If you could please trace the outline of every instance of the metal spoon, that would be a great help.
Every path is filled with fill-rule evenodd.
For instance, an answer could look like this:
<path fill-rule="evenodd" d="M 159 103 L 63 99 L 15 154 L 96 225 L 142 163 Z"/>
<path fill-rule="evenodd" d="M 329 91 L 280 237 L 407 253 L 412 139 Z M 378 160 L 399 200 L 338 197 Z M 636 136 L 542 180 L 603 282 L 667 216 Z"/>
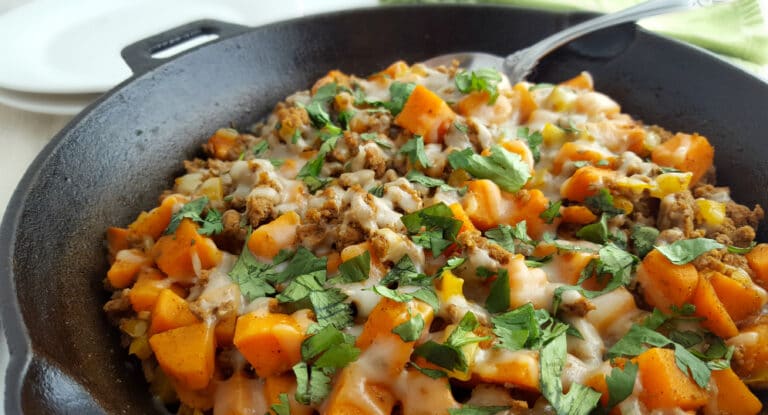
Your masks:
<path fill-rule="evenodd" d="M 524 49 L 519 50 L 505 58 L 498 56 L 480 52 L 464 52 L 441 55 L 430 59 L 424 62 L 427 66 L 436 67 L 441 65 L 450 66 L 454 60 L 458 60 L 461 67 L 467 69 L 491 68 L 505 73 L 512 84 L 524 80 L 538 63 L 540 59 L 561 46 L 581 36 L 603 28 L 628 22 L 636 21 L 642 18 L 686 9 L 695 5 L 697 0 L 650 0 L 614 13 L 602 15 L 578 24 L 556 33 Z"/>

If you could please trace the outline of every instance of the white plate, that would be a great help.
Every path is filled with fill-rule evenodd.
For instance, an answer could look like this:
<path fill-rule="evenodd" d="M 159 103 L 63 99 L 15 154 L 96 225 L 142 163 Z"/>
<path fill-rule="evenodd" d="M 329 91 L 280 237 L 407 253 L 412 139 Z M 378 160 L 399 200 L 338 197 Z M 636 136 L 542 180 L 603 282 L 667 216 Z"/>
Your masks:
<path fill-rule="evenodd" d="M 73 115 L 78 113 L 102 94 L 98 93 L 90 94 L 47 94 L 27 93 L 0 88 L 0 103 L 12 107 L 31 112 L 58 115 Z"/>
<path fill-rule="evenodd" d="M 37 0 L 0 15 L 0 58 L 0 88 L 25 93 L 85 94 L 105 91 L 130 76 L 131 72 L 120 56 L 123 47 L 143 38 L 198 19 L 215 19 L 252 26 L 312 13 L 356 6 L 377 4 L 375 0 L 117 0 Z"/>

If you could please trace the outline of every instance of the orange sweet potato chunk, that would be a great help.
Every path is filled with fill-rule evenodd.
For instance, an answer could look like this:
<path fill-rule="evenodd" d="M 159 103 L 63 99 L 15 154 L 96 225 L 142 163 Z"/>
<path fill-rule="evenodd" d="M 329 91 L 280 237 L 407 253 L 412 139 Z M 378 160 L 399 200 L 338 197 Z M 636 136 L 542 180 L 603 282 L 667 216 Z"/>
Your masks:
<path fill-rule="evenodd" d="M 654 148 L 651 154 L 651 158 L 653 162 L 662 166 L 671 167 L 684 171 L 690 172 L 693 174 L 690 185 L 694 186 L 711 167 L 714 159 L 714 149 L 709 142 L 706 137 L 696 134 L 690 135 L 688 134 L 678 133 L 670 139 Z"/>
<path fill-rule="evenodd" d="M 646 255 L 637 271 L 637 280 L 641 287 L 644 299 L 650 305 L 658 308 L 665 312 L 670 312 L 672 306 L 681 307 L 691 299 L 697 287 L 699 280 L 698 272 L 692 264 L 678 265 L 672 264 L 659 250 L 655 249 Z"/>
<path fill-rule="evenodd" d="M 301 220 L 299 216 L 296 212 L 291 211 L 283 214 L 271 222 L 262 225 L 253 231 L 250 236 L 247 243 L 248 248 L 255 256 L 265 258 L 272 258 L 279 253 L 280 250 L 290 248 L 294 246 L 296 242 L 297 230 L 300 224 Z"/>
<path fill-rule="evenodd" d="M 191 311 L 187 301 L 169 289 L 162 289 L 159 293 L 151 314 L 151 323 L 149 333 L 153 334 L 193 324 L 199 323 L 200 319 Z"/>
<path fill-rule="evenodd" d="M 215 342 L 213 328 L 205 323 L 199 323 L 166 331 L 152 336 L 149 341 L 152 349 L 162 370 L 173 379 L 191 390 L 197 390 L 205 388 L 213 376 L 214 368 Z"/>
<path fill-rule="evenodd" d="M 454 113 L 445 101 L 436 94 L 422 85 L 417 85 L 406 102 L 402 110 L 395 118 L 394 123 L 416 135 L 422 135 L 426 143 L 434 143 L 439 142 L 446 127 L 455 117 Z"/>
<path fill-rule="evenodd" d="M 699 280 L 697 287 L 690 301 L 696 308 L 695 315 L 705 318 L 700 324 L 720 337 L 727 339 L 738 334 L 738 329 L 720 300 L 708 278 L 702 276 Z"/>
<path fill-rule="evenodd" d="M 687 410 L 695 410 L 706 404 L 708 398 L 706 390 L 700 387 L 686 374 L 676 366 L 673 349 L 650 348 L 637 357 L 637 363 L 639 367 L 639 377 L 642 387 L 639 397 L 648 410 L 659 409 L 666 409 L 678 407 Z"/>
<path fill-rule="evenodd" d="M 305 332 L 296 319 L 290 315 L 278 313 L 270 313 L 264 314 L 250 313 L 239 317 L 236 324 L 234 343 L 237 348 L 250 363 L 259 377 L 266 377 L 278 375 L 289 370 L 301 360 L 301 344 L 305 337 Z"/>

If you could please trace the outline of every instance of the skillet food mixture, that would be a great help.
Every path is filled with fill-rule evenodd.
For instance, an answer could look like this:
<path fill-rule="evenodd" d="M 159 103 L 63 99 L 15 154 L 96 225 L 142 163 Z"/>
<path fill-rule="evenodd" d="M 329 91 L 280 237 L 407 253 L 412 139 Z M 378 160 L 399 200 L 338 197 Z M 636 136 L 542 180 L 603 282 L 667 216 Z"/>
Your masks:
<path fill-rule="evenodd" d="M 621 112 L 617 103 L 595 90 L 587 72 L 558 85 L 509 82 L 494 70 L 463 71 L 457 67 L 433 69 L 399 62 L 366 79 L 331 71 L 309 90 L 290 95 L 248 133 L 220 128 L 203 146 L 207 158 L 185 161 L 185 173 L 160 198 L 159 205 L 124 228 L 111 227 L 106 235 L 111 266 L 105 281 L 114 294 L 104 309 L 122 332 L 130 354 L 138 357 L 155 399 L 180 414 L 404 414 L 719 414 L 757 414 L 762 405 L 750 390 L 768 386 L 768 319 L 765 308 L 768 284 L 768 244 L 755 244 L 755 230 L 764 213 L 733 202 L 726 187 L 716 187 L 712 148 L 706 137 L 645 125 Z"/>

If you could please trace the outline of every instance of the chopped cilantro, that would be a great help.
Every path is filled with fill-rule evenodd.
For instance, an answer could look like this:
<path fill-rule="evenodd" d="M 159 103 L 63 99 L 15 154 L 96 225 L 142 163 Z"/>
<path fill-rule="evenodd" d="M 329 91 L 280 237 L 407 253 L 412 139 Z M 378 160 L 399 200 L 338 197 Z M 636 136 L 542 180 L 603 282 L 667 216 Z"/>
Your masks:
<path fill-rule="evenodd" d="M 269 144 L 266 140 L 261 140 L 255 144 L 252 150 L 253 155 L 257 156 L 261 155 L 270 149 Z"/>
<path fill-rule="evenodd" d="M 752 241 L 749 246 L 745 247 L 740 247 L 729 245 L 726 250 L 730 253 L 743 255 L 748 253 L 758 244 L 754 241 Z"/>
<path fill-rule="evenodd" d="M 383 148 L 387 148 L 388 149 L 392 147 L 390 143 L 380 138 L 378 133 L 361 133 L 360 138 L 364 141 L 371 141 Z"/>
<path fill-rule="evenodd" d="M 613 197 L 607 189 L 601 188 L 597 194 L 586 198 L 585 201 L 585 205 L 593 211 L 597 213 L 603 213 L 609 216 L 614 216 L 625 213 L 625 211 L 614 206 Z"/>
<path fill-rule="evenodd" d="M 293 366 L 293 371 L 297 381 L 297 385 L 295 395 L 296 400 L 303 405 L 318 404 L 324 400 L 329 395 L 331 388 L 331 375 L 335 372 L 331 369 L 323 369 L 318 367 L 310 366 L 304 362 L 300 362 Z"/>
<path fill-rule="evenodd" d="M 488 104 L 494 104 L 499 95 L 498 90 L 498 83 L 503 79 L 497 70 L 487 68 L 470 71 L 462 71 L 455 76 L 455 84 L 457 89 L 462 93 L 467 94 L 476 91 L 480 92 L 484 91 L 488 93 L 489 97 Z"/>
<path fill-rule="evenodd" d="M 245 245 L 243 250 L 228 275 L 229 275 L 233 282 L 237 283 L 243 296 L 249 301 L 275 293 L 276 291 L 272 284 L 277 278 L 278 273 L 274 269 L 272 264 L 263 263 L 257 260 Z"/>
<path fill-rule="evenodd" d="M 467 312 L 455 328 L 447 338 L 445 343 L 437 343 L 431 340 L 416 347 L 414 353 L 418 356 L 424 357 L 428 361 L 448 370 L 457 370 L 463 372 L 468 371 L 468 363 L 465 354 L 461 349 L 464 345 L 486 341 L 489 337 L 479 337 L 472 332 L 480 325 L 472 312 Z"/>
<path fill-rule="evenodd" d="M 554 202 L 550 201 L 548 207 L 538 216 L 542 219 L 548 224 L 551 224 L 555 218 L 561 216 L 560 212 L 560 208 L 562 204 L 562 201 L 558 201 Z"/>
<path fill-rule="evenodd" d="M 400 324 L 393 329 L 392 332 L 398 335 L 405 342 L 411 342 L 419 339 L 425 326 L 425 322 L 423 318 L 420 314 L 416 314 L 407 321 Z"/>
<path fill-rule="evenodd" d="M 401 111 L 416 85 L 412 83 L 404 83 L 395 81 L 391 84 L 389 89 L 390 93 L 390 101 L 384 105 L 393 115 L 398 115 Z"/>
<path fill-rule="evenodd" d="M 528 235 L 527 230 L 527 221 L 519 221 L 514 227 L 505 224 L 501 224 L 485 232 L 486 238 L 512 253 L 516 253 L 516 246 L 518 243 L 532 247 L 536 244 Z"/>
<path fill-rule="evenodd" d="M 510 152 L 498 145 L 492 145 L 489 156 L 482 156 L 475 153 L 470 148 L 460 151 L 454 151 L 448 155 L 448 161 L 454 169 L 463 169 L 479 179 L 488 179 L 494 182 L 503 190 L 514 193 L 521 189 L 530 178 L 530 171 L 528 166 L 519 155 Z"/>
<path fill-rule="evenodd" d="M 350 126 L 350 123 L 352 119 L 356 113 L 354 110 L 343 110 L 345 111 L 341 111 L 338 115 L 338 121 L 343 130 L 349 130 Z"/>
<path fill-rule="evenodd" d="M 460 121 L 455 121 L 453 124 L 456 129 L 461 132 L 466 134 L 467 133 L 469 132 L 469 127 L 465 124 L 458 122 Z"/>
<path fill-rule="evenodd" d="M 566 413 L 572 415 L 587 415 L 596 407 L 601 396 L 599 392 L 577 383 L 572 384 L 568 393 L 564 395 L 561 378 L 561 374 L 565 363 L 567 346 L 565 332 L 552 340 L 540 350 L 540 385 L 541 393 L 554 408 L 557 413 Z"/>
<path fill-rule="evenodd" d="M 668 245 L 656 247 L 669 261 L 676 265 L 681 265 L 686 264 L 694 260 L 703 254 L 712 250 L 725 248 L 725 246 L 714 240 L 706 238 L 695 238 L 676 241 Z"/>
<path fill-rule="evenodd" d="M 281 159 L 271 158 L 269 160 L 272 165 L 277 168 L 281 167 L 285 162 L 286 161 L 285 159 Z"/>
<path fill-rule="evenodd" d="M 364 281 L 369 277 L 371 259 L 369 251 L 365 251 L 365 252 L 344 262 L 339 265 L 338 269 L 341 275 L 330 282 L 334 283 L 348 283 Z"/>
<path fill-rule="evenodd" d="M 623 369 L 614 366 L 611 372 L 606 378 L 609 399 L 606 406 L 610 409 L 617 405 L 631 395 L 634 387 L 638 371 L 638 365 L 630 361 L 626 361 Z"/>
<path fill-rule="evenodd" d="M 331 124 L 331 119 L 329 115 L 324 108 L 324 104 L 322 102 L 313 100 L 310 104 L 305 107 L 305 109 L 312 123 L 315 128 L 320 129 L 329 124 Z"/>
<path fill-rule="evenodd" d="M 529 127 L 519 127 L 517 130 L 517 137 L 525 140 L 533 156 L 535 162 L 539 161 L 541 156 L 540 151 L 540 147 L 543 142 L 543 135 L 539 132 L 530 132 Z"/>
<path fill-rule="evenodd" d="M 490 291 L 485 303 L 486 309 L 491 313 L 498 313 L 508 310 L 510 303 L 510 291 L 509 276 L 506 269 L 500 268 L 498 271 L 496 280 L 491 284 Z"/>
<path fill-rule="evenodd" d="M 526 348 L 538 350 L 554 338 L 568 331 L 569 326 L 555 319 L 545 310 L 534 310 L 532 304 L 528 303 L 516 309 L 491 318 L 494 328 L 494 332 L 499 338 L 499 347 L 514 351 Z"/>
<path fill-rule="evenodd" d="M 368 192 L 373 195 L 377 197 L 383 197 L 384 193 L 384 186 L 382 185 L 375 185 L 368 189 Z"/>
<path fill-rule="evenodd" d="M 423 138 L 422 136 L 416 135 L 405 143 L 400 149 L 398 153 L 406 154 L 412 164 L 418 163 L 425 168 L 430 166 L 425 150 Z"/>
<path fill-rule="evenodd" d="M 540 89 L 550 88 L 554 88 L 555 86 L 554 84 L 548 83 L 537 83 L 539 84 L 535 84 L 530 87 L 529 86 L 529 91 L 534 91 Z"/>
<path fill-rule="evenodd" d="M 598 221 L 584 226 L 576 232 L 576 237 L 598 244 L 602 244 L 608 241 L 609 233 L 607 223 L 607 215 L 603 214 Z"/>
<path fill-rule="evenodd" d="M 327 103 L 331 101 L 336 95 L 339 89 L 338 84 L 331 82 L 319 87 L 312 98 L 313 102 Z"/>
<path fill-rule="evenodd" d="M 635 225 L 632 229 L 630 239 L 636 255 L 641 258 L 644 258 L 654 247 L 655 242 L 659 235 L 659 230 L 653 227 L 639 225 Z"/>
<path fill-rule="evenodd" d="M 423 374 L 433 379 L 437 379 L 449 376 L 445 372 L 440 370 L 427 368 L 423 368 L 411 361 L 408 364 Z"/>
<path fill-rule="evenodd" d="M 202 235 L 210 235 L 219 233 L 224 230 L 221 221 L 221 214 L 214 209 L 210 208 L 204 220 L 202 217 L 202 213 L 209 201 L 208 197 L 204 196 L 187 203 L 178 211 L 172 215 L 170 222 L 165 232 L 166 236 L 174 233 L 183 219 L 190 219 L 201 225 L 197 232 Z"/>
<path fill-rule="evenodd" d="M 454 187 L 447 184 L 442 180 L 428 176 L 417 170 L 409 170 L 405 178 L 412 182 L 421 184 L 428 188 L 439 187 L 443 191 L 459 191 L 459 189 Z"/>
<path fill-rule="evenodd" d="M 399 261 L 395 264 L 381 281 L 381 285 L 387 285 L 395 283 L 399 286 L 407 286 L 411 285 L 422 286 L 426 286 L 431 285 L 432 279 L 422 273 L 418 272 L 411 258 L 407 255 L 403 255 Z"/>
<path fill-rule="evenodd" d="M 457 234 L 462 225 L 461 221 L 454 218 L 452 211 L 447 205 L 442 202 L 401 217 L 401 221 L 406 227 L 413 240 L 417 245 L 430 249 L 435 257 L 439 256 L 444 250 L 454 242 Z"/>
<path fill-rule="evenodd" d="M 279 398 L 280 403 L 272 404 L 269 409 L 271 410 L 273 415 L 290 415 L 290 407 L 288 395 L 287 393 L 280 393 Z"/>
<path fill-rule="evenodd" d="M 439 308 L 439 302 L 437 296 L 431 287 L 423 287 L 411 293 L 407 293 L 387 288 L 386 286 L 378 285 L 371 288 L 374 292 L 381 296 L 397 302 L 407 302 L 417 298 L 436 310 Z"/>

